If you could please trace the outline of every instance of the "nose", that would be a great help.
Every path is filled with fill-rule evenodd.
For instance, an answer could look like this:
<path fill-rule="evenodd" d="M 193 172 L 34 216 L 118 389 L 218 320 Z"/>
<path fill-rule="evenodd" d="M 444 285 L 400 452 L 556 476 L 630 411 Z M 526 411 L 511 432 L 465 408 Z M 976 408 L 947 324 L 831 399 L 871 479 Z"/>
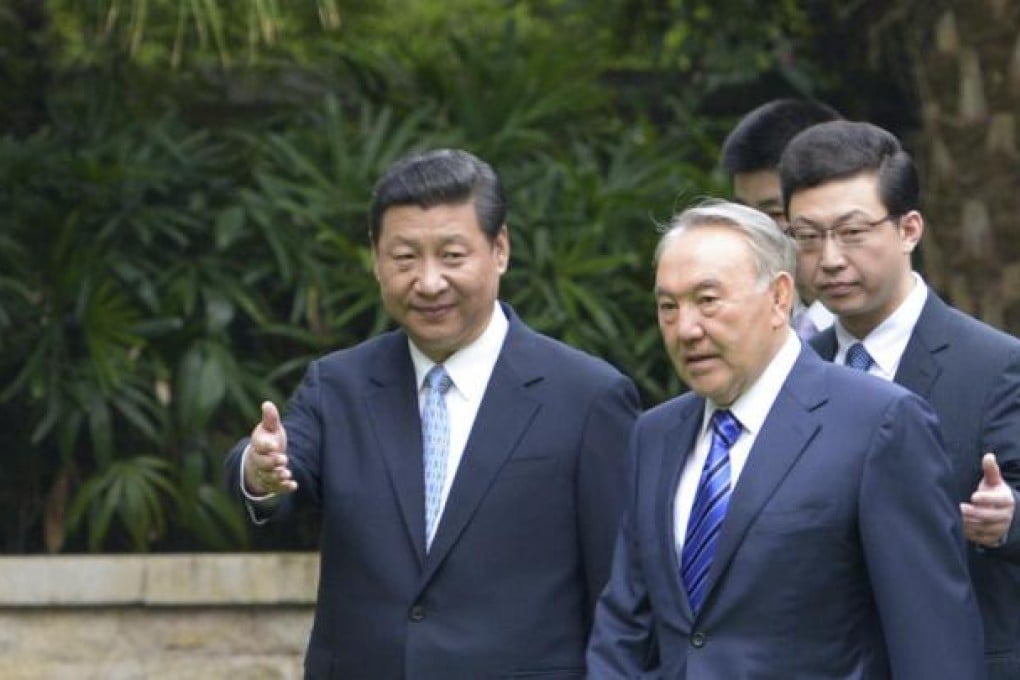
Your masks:
<path fill-rule="evenodd" d="M 676 319 L 674 324 L 676 333 L 678 339 L 684 342 L 688 342 L 696 340 L 703 336 L 704 332 L 701 323 L 701 318 L 696 308 L 692 305 L 682 305 L 678 308 Z"/>
<path fill-rule="evenodd" d="M 827 270 L 840 268 L 845 265 L 844 255 L 841 247 L 836 240 L 831 232 L 824 232 L 819 259 L 819 264 L 822 268 Z"/>
<path fill-rule="evenodd" d="M 426 259 L 422 264 L 418 275 L 415 281 L 415 287 L 420 294 L 427 296 L 434 296 L 442 292 L 448 285 L 443 269 L 440 263 L 433 259 Z"/>

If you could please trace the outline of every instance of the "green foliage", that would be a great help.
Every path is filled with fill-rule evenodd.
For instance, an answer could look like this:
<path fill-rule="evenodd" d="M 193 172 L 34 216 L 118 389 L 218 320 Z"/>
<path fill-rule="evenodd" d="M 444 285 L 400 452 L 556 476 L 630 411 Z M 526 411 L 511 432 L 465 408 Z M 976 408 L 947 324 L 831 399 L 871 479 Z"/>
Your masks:
<path fill-rule="evenodd" d="M 667 12 L 659 17 L 638 1 L 633 33 L 658 36 L 640 56 L 621 25 L 620 6 L 603 0 L 593 13 L 572 0 L 496 4 L 483 0 L 300 3 L 144 0 L 48 3 L 50 25 L 24 43 L 50 46 L 16 73 L 53 73 L 44 104 L 9 113 L 0 151 L 0 420 L 22 478 L 0 481 L 0 516 L 31 518 L 4 531 L 10 549 L 166 550 L 233 549 L 250 545 L 245 520 L 221 485 L 221 455 L 254 424 L 261 399 L 285 400 L 312 355 L 352 344 L 389 327 L 372 274 L 366 217 L 371 186 L 384 169 L 408 151 L 462 145 L 500 169 L 509 192 L 512 263 L 502 291 L 524 318 L 543 331 L 606 358 L 635 378 L 649 406 L 681 390 L 661 348 L 651 295 L 651 256 L 659 224 L 685 203 L 720 191 L 713 168 L 719 130 L 695 115 L 697 101 L 719 83 L 748 76 L 748 67 L 725 59 L 738 35 L 721 8 L 701 3 L 649 3 Z M 684 63 L 697 74 L 680 97 L 657 96 L 669 119 L 653 121 L 633 109 L 603 78 L 606 69 L 639 64 L 651 69 Z M 797 6 L 786 2 L 764 36 L 751 42 L 755 54 L 772 54 Z M 718 20 L 732 31 L 719 43 L 706 28 Z M 48 489 L 25 503 L 17 489 Z M 47 527 L 45 546 L 26 533 Z"/>
<path fill-rule="evenodd" d="M 71 63 L 90 62 L 112 53 L 163 66 L 180 67 L 190 57 L 211 55 L 224 67 L 240 61 L 252 63 L 263 53 L 314 25 L 328 31 L 337 29 L 341 23 L 340 0 L 318 0 L 288 5 L 280 0 L 254 0 L 243 2 L 228 2 L 224 0 L 99 0 L 85 4 L 74 0 L 51 0 L 48 4 L 51 15 L 65 41 L 63 53 Z"/>
<path fill-rule="evenodd" d="M 88 548 L 94 552 L 101 548 L 115 519 L 120 521 L 130 539 L 130 546 L 137 551 L 144 551 L 153 540 L 164 533 L 167 523 L 167 515 L 162 496 L 175 495 L 176 491 L 169 478 L 170 462 L 151 456 L 138 456 L 128 459 L 111 463 L 100 473 L 92 476 L 81 488 L 69 514 L 69 525 L 72 530 L 88 515 Z"/>

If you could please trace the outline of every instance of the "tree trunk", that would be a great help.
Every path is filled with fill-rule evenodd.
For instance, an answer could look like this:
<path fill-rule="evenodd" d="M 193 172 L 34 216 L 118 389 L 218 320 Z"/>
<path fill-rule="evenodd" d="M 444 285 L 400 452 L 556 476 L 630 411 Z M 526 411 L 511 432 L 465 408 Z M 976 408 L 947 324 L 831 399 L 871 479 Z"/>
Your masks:
<path fill-rule="evenodd" d="M 1017 144 L 1017 128 L 1020 115 L 1020 4 L 1012 0 L 950 0 L 938 3 L 914 2 L 906 23 L 911 26 L 914 79 L 921 104 L 922 130 L 919 140 L 912 140 L 921 173 L 923 205 L 928 230 L 922 242 L 926 277 L 933 286 L 946 294 L 957 308 L 1016 335 L 1020 334 L 1020 156 Z"/>

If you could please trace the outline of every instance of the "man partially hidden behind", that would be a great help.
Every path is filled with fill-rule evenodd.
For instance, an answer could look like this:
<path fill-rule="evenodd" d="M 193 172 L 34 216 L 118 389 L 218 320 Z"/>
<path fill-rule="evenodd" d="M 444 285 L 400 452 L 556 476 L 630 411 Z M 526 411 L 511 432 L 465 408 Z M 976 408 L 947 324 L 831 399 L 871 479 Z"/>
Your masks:
<path fill-rule="evenodd" d="M 615 555 L 611 579 L 599 602 L 588 656 L 590 676 L 595 679 L 653 677 L 674 680 L 796 679 L 829 680 L 973 680 L 983 677 L 981 621 L 968 577 L 960 516 L 953 500 L 953 473 L 929 405 L 908 390 L 826 362 L 799 341 L 787 322 L 793 296 L 794 245 L 764 213 L 733 203 L 710 203 L 684 211 L 671 222 L 657 249 L 655 287 L 660 330 L 674 366 L 691 391 L 648 411 L 637 420 L 631 446 L 636 472 Z"/>
<path fill-rule="evenodd" d="M 488 164 L 461 150 L 439 150 L 403 159 L 388 170 L 375 188 L 371 210 L 372 263 L 384 306 L 400 328 L 312 362 L 281 419 L 275 404 L 264 402 L 261 423 L 229 453 L 227 468 L 230 487 L 244 498 L 256 522 L 283 519 L 299 506 L 317 507 L 322 515 L 320 580 L 315 618 L 305 662 L 307 678 L 471 680 L 502 677 L 581 678 L 595 600 L 607 580 L 613 543 L 626 486 L 626 444 L 639 405 L 634 384 L 609 365 L 531 330 L 496 296 L 511 254 L 505 200 L 499 178 Z"/>
<path fill-rule="evenodd" d="M 800 132 L 815 124 L 841 119 L 840 114 L 830 107 L 818 101 L 790 98 L 771 100 L 745 115 L 727 137 L 722 147 L 721 162 L 724 171 L 731 177 L 734 197 L 737 201 L 766 212 L 784 232 L 788 227 L 783 201 L 778 168 L 781 155 L 788 142 Z M 802 340 L 808 340 L 816 333 L 832 325 L 835 316 L 819 301 L 809 281 L 798 272 L 796 280 L 799 299 L 794 302 L 791 323 Z"/>
<path fill-rule="evenodd" d="M 836 326 L 811 340 L 823 358 L 851 365 L 904 386 L 926 399 L 934 407 L 954 470 L 954 497 L 960 504 L 969 550 L 970 572 L 984 620 L 988 669 L 991 679 L 1020 679 L 1020 525 L 1014 517 L 1020 483 L 1020 341 L 947 306 L 912 268 L 910 256 L 924 234 L 925 222 L 919 209 L 919 180 L 913 160 L 891 133 L 868 123 L 837 121 L 810 128 L 792 140 L 781 159 L 781 176 L 792 232 L 799 246 L 798 270 L 811 281 L 825 305 L 839 316 Z"/>

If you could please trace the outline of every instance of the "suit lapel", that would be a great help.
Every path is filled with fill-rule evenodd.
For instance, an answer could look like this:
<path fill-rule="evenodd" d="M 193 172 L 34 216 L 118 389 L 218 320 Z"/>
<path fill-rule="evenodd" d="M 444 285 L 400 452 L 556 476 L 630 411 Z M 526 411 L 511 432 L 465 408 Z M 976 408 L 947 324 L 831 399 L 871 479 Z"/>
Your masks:
<path fill-rule="evenodd" d="M 823 368 L 819 359 L 805 348 L 801 353 L 791 372 L 776 398 L 749 454 L 747 461 L 731 497 L 716 551 L 716 555 L 709 572 L 706 603 L 712 598 L 714 590 L 743 540 L 749 528 L 763 507 L 775 492 L 820 428 L 820 422 L 810 413 L 826 401 Z"/>
<path fill-rule="evenodd" d="M 408 537 L 420 559 L 424 558 L 424 493 L 421 427 L 413 365 L 404 333 L 395 333 L 385 337 L 370 370 L 370 387 L 365 396 L 367 413 L 379 446 L 379 450 L 387 469 Z"/>
<path fill-rule="evenodd" d="M 838 347 L 838 343 L 834 325 L 817 334 L 810 340 L 809 344 L 818 354 L 823 359 L 830 362 L 834 360 Z"/>
<path fill-rule="evenodd" d="M 948 318 L 946 304 L 929 288 L 927 299 L 902 356 L 894 381 L 922 397 L 928 398 L 935 383 L 941 372 L 941 367 L 935 357 L 937 353 L 949 346 L 950 338 L 947 322 Z"/>
<path fill-rule="evenodd" d="M 693 618 L 686 589 L 682 582 L 679 557 L 676 546 L 675 510 L 676 498 L 683 469 L 695 445 L 702 421 L 705 405 L 704 398 L 696 397 L 685 402 L 674 426 L 665 431 L 661 446 L 659 480 L 654 507 L 656 533 L 663 561 L 663 570 L 669 577 L 670 585 L 678 602 L 682 603 L 681 610 L 687 620 Z"/>
<path fill-rule="evenodd" d="M 529 386 L 543 379 L 541 370 L 542 358 L 534 355 L 527 339 L 532 332 L 509 313 L 511 325 L 504 346 L 495 365 L 477 414 L 427 558 L 423 584 L 428 581 L 456 543 L 542 405 L 529 394 Z"/>

